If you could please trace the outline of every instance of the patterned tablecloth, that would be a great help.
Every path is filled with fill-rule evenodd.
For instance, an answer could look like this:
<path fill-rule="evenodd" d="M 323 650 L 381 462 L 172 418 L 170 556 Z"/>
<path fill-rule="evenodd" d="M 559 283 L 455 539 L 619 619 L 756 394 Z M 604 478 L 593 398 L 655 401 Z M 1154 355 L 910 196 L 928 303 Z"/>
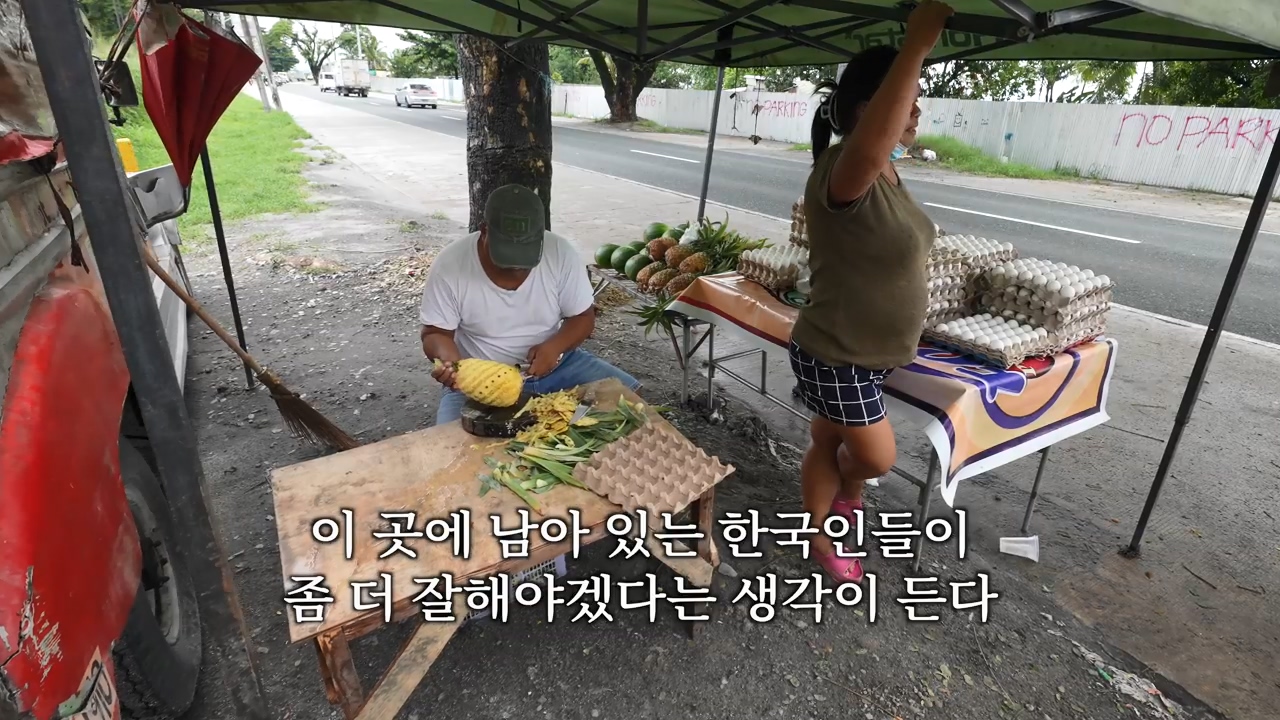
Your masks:
<path fill-rule="evenodd" d="M 974 359 L 922 343 L 915 362 L 892 373 L 885 384 L 891 418 L 924 428 L 941 462 L 941 491 L 947 504 L 953 506 L 957 483 L 1030 454 L 1110 420 L 1105 406 L 1117 349 L 1115 339 L 1101 339 L 1074 347 L 1052 358 L 1036 358 L 1005 370 L 981 364 Z M 766 352 L 786 351 L 798 310 L 758 284 L 732 272 L 697 279 L 672 304 L 670 310 L 725 328 L 733 328 L 742 339 Z"/>

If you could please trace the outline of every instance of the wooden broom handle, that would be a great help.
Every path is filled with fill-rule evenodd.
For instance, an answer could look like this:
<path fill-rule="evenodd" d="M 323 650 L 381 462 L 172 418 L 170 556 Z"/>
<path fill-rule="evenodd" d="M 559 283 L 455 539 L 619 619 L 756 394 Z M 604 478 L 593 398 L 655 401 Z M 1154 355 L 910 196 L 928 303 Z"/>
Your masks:
<path fill-rule="evenodd" d="M 266 371 L 238 343 L 217 321 L 170 276 L 160 266 L 155 257 L 144 249 L 142 255 L 147 266 L 189 307 L 258 375 L 263 375 Z"/>

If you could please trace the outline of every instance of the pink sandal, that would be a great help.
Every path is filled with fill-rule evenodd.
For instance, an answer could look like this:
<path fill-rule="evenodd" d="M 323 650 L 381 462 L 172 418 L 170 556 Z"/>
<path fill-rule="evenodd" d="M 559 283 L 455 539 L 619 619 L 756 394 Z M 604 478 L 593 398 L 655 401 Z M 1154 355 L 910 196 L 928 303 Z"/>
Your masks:
<path fill-rule="evenodd" d="M 831 512 L 843 516 L 848 519 L 851 525 L 857 526 L 857 518 L 854 510 L 864 510 L 862 499 L 855 503 L 842 496 L 836 496 L 831 507 Z"/>
<path fill-rule="evenodd" d="M 841 557 L 835 552 L 824 554 L 815 549 L 814 554 L 818 562 L 828 574 L 830 578 L 840 584 L 860 584 L 864 577 L 863 569 L 859 558 L 853 558 Z"/>

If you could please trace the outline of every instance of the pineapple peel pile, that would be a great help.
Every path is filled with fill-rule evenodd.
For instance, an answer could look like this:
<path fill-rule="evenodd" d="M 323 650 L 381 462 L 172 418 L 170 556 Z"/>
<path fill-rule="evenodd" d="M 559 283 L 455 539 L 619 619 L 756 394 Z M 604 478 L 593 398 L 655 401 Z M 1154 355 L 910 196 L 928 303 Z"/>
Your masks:
<path fill-rule="evenodd" d="M 510 459 L 505 461 L 492 457 L 484 458 L 490 472 L 480 475 L 480 496 L 496 488 L 507 488 L 538 513 L 543 513 L 534 496 L 563 485 L 586 489 L 573 475 L 574 466 L 589 459 L 603 446 L 625 436 L 648 421 L 649 411 L 661 412 L 667 408 L 648 408 L 642 403 L 632 403 L 624 396 L 619 396 L 616 408 L 609 410 L 593 409 L 577 422 L 570 423 L 579 403 L 578 395 L 569 390 L 533 397 L 516 415 L 533 414 L 536 422 L 505 445 L 505 453 Z"/>
<path fill-rule="evenodd" d="M 528 413 L 536 418 L 536 423 L 517 434 L 516 441 L 533 445 L 551 439 L 566 432 L 569 428 L 570 422 L 579 402 L 577 394 L 569 389 L 557 392 L 533 397 L 526 404 L 514 417 L 520 417 Z M 585 416 L 575 425 L 581 427 L 596 423 L 595 419 Z"/>

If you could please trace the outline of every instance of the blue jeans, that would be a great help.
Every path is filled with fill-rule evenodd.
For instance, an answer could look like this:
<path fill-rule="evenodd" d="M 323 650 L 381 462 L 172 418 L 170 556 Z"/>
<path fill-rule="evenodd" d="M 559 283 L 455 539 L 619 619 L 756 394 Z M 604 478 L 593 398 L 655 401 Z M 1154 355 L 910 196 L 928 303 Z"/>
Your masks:
<path fill-rule="evenodd" d="M 545 377 L 526 380 L 525 389 L 532 393 L 539 394 L 556 392 L 603 379 L 616 378 L 625 386 L 634 391 L 642 385 L 637 379 L 584 350 L 577 349 L 567 353 L 556 368 Z M 466 398 L 461 392 L 447 388 L 439 403 L 435 425 L 439 425 L 458 420 Z"/>

